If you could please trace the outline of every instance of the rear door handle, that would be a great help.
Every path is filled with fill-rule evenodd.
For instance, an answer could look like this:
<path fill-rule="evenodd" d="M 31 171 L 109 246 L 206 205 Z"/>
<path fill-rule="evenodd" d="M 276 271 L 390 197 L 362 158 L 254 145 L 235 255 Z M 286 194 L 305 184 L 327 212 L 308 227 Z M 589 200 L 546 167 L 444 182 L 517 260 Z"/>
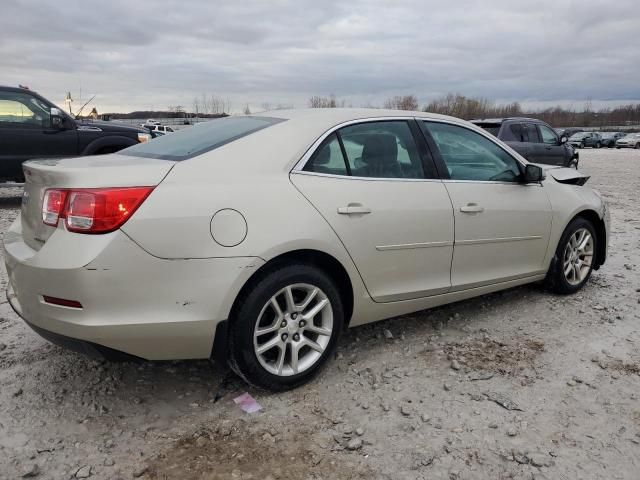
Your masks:
<path fill-rule="evenodd" d="M 460 206 L 460 211 L 464 213 L 480 213 L 484 211 L 484 208 L 474 203 L 470 203 L 466 205 L 461 207 Z"/>
<path fill-rule="evenodd" d="M 371 209 L 367 208 L 360 204 L 353 204 L 349 204 L 349 205 L 345 207 L 338 207 L 337 212 L 339 214 L 349 215 L 358 214 L 367 214 L 371 213 Z"/>

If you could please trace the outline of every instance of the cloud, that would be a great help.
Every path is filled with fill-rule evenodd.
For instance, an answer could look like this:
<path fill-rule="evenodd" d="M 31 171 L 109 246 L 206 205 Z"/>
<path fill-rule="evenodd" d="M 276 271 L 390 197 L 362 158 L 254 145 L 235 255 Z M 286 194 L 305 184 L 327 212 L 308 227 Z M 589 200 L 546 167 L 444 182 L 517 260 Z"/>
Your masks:
<path fill-rule="evenodd" d="M 413 93 L 423 102 L 450 91 L 505 101 L 519 100 L 531 105 L 590 100 L 618 102 L 640 100 L 637 26 L 640 16 L 634 0 L 619 0 L 614 7 L 601 0 L 565 1 L 542 0 L 528 4 L 510 1 L 402 1 L 354 0 L 350 2 L 298 0 L 227 2 L 205 0 L 137 2 L 114 0 L 108 2 L 20 0 L 3 0 L 0 22 L 0 84 L 27 84 L 58 103 L 69 89 L 76 96 L 98 93 L 95 103 L 100 111 L 145 109 L 180 104 L 190 108 L 194 96 L 207 92 L 230 98 L 236 111 L 246 103 L 258 105 L 265 101 L 305 106 L 308 96 L 333 93 L 355 105 L 380 104 L 390 95 Z"/>

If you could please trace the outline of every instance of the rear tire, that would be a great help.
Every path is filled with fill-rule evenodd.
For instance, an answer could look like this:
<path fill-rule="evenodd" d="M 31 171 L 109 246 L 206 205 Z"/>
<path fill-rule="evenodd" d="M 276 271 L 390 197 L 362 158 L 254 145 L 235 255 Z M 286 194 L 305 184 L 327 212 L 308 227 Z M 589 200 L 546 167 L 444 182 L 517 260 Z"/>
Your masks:
<path fill-rule="evenodd" d="M 582 288 L 590 278 L 596 258 L 598 238 L 593 224 L 585 218 L 577 217 L 567 226 L 561 237 L 545 281 L 545 285 L 550 291 L 560 294 L 573 294 Z"/>
<path fill-rule="evenodd" d="M 247 382 L 256 387 L 274 391 L 283 391 L 298 387 L 312 379 L 326 363 L 334 351 L 344 324 L 344 311 L 342 301 L 334 282 L 324 271 L 313 265 L 299 263 L 280 266 L 259 276 L 237 301 L 238 306 L 231 319 L 230 325 L 228 362 L 231 369 Z"/>
<path fill-rule="evenodd" d="M 602 145 L 600 144 L 602 143 L 598 142 L 596 144 L 596 148 L 599 149 L 600 149 Z"/>
<path fill-rule="evenodd" d="M 640 149 L 640 143 L 637 143 L 634 148 L 635 149 Z"/>

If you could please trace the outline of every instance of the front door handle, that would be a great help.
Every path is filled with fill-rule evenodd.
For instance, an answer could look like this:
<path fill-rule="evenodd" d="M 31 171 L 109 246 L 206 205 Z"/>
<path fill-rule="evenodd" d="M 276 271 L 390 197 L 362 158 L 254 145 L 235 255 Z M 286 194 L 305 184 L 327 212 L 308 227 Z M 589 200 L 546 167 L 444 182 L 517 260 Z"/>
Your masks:
<path fill-rule="evenodd" d="M 484 211 L 484 208 L 474 203 L 470 203 L 466 205 L 461 207 L 460 206 L 460 211 L 464 213 L 480 213 Z"/>
<path fill-rule="evenodd" d="M 371 213 L 371 209 L 367 208 L 360 204 L 352 203 L 345 207 L 338 207 L 337 212 L 339 214 L 349 215 L 360 214 L 367 214 Z"/>

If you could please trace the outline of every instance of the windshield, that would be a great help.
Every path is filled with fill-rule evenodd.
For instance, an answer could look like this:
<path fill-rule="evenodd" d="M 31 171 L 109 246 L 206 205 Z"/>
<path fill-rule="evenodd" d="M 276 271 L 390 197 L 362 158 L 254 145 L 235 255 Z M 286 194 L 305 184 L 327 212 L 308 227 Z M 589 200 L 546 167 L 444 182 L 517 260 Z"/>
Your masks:
<path fill-rule="evenodd" d="M 185 128 L 170 135 L 163 135 L 151 141 L 135 145 L 119 152 L 124 155 L 179 161 L 191 158 L 229 143 L 285 120 L 278 118 L 241 116 L 243 117 L 227 117 L 204 122 L 191 127 Z"/>
<path fill-rule="evenodd" d="M 589 134 L 585 132 L 579 132 L 581 133 L 577 133 L 571 136 L 571 139 L 581 139 L 587 136 Z"/>
<path fill-rule="evenodd" d="M 616 135 L 617 135 L 616 133 L 606 132 L 605 132 L 601 134 L 601 137 L 604 139 L 612 138 Z"/>
<path fill-rule="evenodd" d="M 640 138 L 640 133 L 633 133 L 632 134 L 628 134 L 623 138 Z"/>

